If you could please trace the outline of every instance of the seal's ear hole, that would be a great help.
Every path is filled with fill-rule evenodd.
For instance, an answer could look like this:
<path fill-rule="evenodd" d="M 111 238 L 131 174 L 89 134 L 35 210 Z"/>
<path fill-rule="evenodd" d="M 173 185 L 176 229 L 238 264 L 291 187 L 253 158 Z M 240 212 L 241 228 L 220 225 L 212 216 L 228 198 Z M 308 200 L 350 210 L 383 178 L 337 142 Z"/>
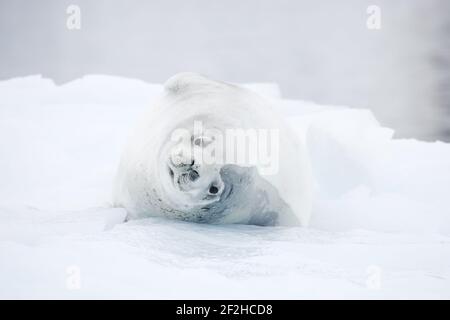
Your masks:
<path fill-rule="evenodd" d="M 172 179 L 174 177 L 174 173 L 172 169 L 170 167 L 168 168 L 169 170 L 169 174 L 171 177 Z"/>

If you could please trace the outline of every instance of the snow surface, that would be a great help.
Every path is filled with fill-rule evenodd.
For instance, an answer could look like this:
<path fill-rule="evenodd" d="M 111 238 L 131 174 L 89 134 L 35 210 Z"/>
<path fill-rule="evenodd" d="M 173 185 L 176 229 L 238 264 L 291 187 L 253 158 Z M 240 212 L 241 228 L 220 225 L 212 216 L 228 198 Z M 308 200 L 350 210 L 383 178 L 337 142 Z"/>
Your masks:
<path fill-rule="evenodd" d="M 236 225 L 220 226 L 194 224 L 155 218 L 123 223 L 125 210 L 109 207 L 112 183 L 122 149 L 130 130 L 152 99 L 162 90 L 162 86 L 135 80 L 106 76 L 88 76 L 61 86 L 37 76 L 0 81 L 0 298 L 294 298 L 450 298 L 450 145 L 441 142 L 427 143 L 414 140 L 392 140 L 393 131 L 380 126 L 370 111 L 281 99 L 278 87 L 273 84 L 250 84 L 250 88 L 270 97 L 300 134 L 306 134 L 313 165 L 316 186 L 311 228 L 265 227 Z M 74 270 L 79 276 L 73 285 Z"/>

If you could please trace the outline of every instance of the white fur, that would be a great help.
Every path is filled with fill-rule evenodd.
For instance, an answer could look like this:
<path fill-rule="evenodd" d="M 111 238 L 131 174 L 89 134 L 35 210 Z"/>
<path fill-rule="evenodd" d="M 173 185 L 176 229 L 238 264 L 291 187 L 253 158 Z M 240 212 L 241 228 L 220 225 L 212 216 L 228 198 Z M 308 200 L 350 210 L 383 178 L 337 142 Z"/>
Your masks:
<path fill-rule="evenodd" d="M 278 129 L 280 142 L 279 159 L 279 171 L 275 174 L 261 176 L 277 190 L 278 194 L 294 213 L 294 217 L 282 212 L 276 224 L 289 225 L 296 224 L 307 225 L 310 217 L 312 197 L 311 169 L 307 152 L 301 139 L 291 132 L 286 123 L 277 114 L 267 100 L 252 92 L 238 86 L 211 80 L 195 73 L 182 73 L 174 76 L 166 82 L 164 95 L 151 107 L 132 136 L 123 154 L 117 176 L 114 191 L 114 203 L 127 209 L 130 218 L 137 218 L 159 215 L 189 220 L 188 214 L 194 195 L 175 189 L 167 177 L 167 150 L 171 148 L 170 135 L 176 128 L 188 125 L 195 119 L 200 120 L 212 127 L 225 128 L 255 128 Z M 245 207 L 240 207 L 217 223 L 247 223 L 250 213 L 245 211 Z M 207 167 L 201 175 L 216 179 L 214 171 L 221 168 Z M 257 170 L 261 174 L 261 168 L 257 166 Z M 248 201 L 258 201 L 256 198 Z"/>

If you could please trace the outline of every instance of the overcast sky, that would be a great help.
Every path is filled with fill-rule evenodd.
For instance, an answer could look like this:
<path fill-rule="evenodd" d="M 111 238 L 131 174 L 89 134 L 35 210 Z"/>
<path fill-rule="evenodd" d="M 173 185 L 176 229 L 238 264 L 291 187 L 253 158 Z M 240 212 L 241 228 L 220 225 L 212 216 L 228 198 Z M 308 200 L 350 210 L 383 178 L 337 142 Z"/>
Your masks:
<path fill-rule="evenodd" d="M 450 36 L 450 3 L 444 0 L 383 0 L 376 3 L 381 10 L 381 30 L 368 30 L 366 23 L 369 16 L 366 11 L 373 1 L 357 0 L 334 1 L 243 0 L 154 0 L 150 1 L 128 0 L 67 1 L 63 0 L 0 0 L 0 79 L 37 74 L 52 78 L 58 83 L 64 83 L 87 74 L 98 73 L 137 78 L 150 82 L 162 82 L 175 73 L 183 71 L 196 71 L 218 79 L 236 82 L 278 82 L 285 97 L 313 100 L 319 103 L 347 105 L 355 107 L 371 108 L 382 123 L 396 129 L 398 137 L 415 137 L 425 139 L 450 139 L 449 104 Z M 67 30 L 67 8 L 72 3 L 81 8 L 81 30 Z"/>

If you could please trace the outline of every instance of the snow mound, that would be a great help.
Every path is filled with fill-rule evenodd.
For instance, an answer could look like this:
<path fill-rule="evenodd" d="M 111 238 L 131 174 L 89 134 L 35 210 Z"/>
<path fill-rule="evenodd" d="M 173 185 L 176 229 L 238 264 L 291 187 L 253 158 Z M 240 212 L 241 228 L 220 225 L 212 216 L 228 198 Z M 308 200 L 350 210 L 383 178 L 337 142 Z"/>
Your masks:
<path fill-rule="evenodd" d="M 393 140 L 393 130 L 381 127 L 370 111 L 339 106 L 325 106 L 303 101 L 283 100 L 276 84 L 251 84 L 247 87 L 271 98 L 299 135 L 305 135 L 312 161 L 315 180 L 314 212 L 310 229 L 273 227 L 200 225 L 154 218 L 124 223 L 125 211 L 109 206 L 113 178 L 129 131 L 152 99 L 161 92 L 163 86 L 130 79 L 97 75 L 90 76 L 59 86 L 39 75 L 0 82 L 0 226 L 0 298 L 425 298 L 450 298 L 450 201 L 448 195 L 450 180 L 450 145 L 441 142 L 429 143 L 413 140 Z M 74 269 L 80 278 L 74 282 Z"/>

